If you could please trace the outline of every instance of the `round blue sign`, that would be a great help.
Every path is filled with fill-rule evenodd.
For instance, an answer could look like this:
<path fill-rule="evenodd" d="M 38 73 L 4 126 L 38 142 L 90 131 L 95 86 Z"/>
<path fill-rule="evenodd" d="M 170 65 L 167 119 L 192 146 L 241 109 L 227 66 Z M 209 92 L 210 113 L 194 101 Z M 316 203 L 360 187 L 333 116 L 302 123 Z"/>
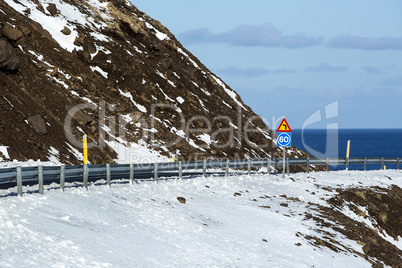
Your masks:
<path fill-rule="evenodd" d="M 277 135 L 277 146 L 280 147 L 290 147 L 291 145 L 291 133 L 289 132 L 279 132 Z"/>

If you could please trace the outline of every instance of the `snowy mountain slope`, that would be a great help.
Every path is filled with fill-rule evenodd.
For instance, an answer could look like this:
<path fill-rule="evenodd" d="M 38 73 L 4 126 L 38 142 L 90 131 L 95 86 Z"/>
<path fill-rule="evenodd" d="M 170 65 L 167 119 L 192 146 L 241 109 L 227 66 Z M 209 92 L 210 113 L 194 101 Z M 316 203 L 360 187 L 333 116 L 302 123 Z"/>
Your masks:
<path fill-rule="evenodd" d="M 157 183 L 147 181 L 131 186 L 127 183 L 114 183 L 111 189 L 99 182 L 87 191 L 73 183 L 63 194 L 56 185 L 48 186 L 44 196 L 35 193 L 25 194 L 23 198 L 15 197 L 15 189 L 0 192 L 0 267 L 7 267 L 162 267 L 217 267 L 368 267 L 385 265 L 393 267 L 400 267 L 402 251 L 400 224 L 390 228 L 380 223 L 378 212 L 400 223 L 402 214 L 400 205 L 402 178 L 400 171 L 382 171 L 357 172 L 351 171 L 302 173 L 292 174 L 291 178 L 264 175 L 196 178 L 181 180 L 168 180 Z M 346 197 L 357 191 L 365 201 L 352 200 Z M 36 187 L 25 187 L 24 191 L 36 191 Z M 185 197 L 186 203 L 180 203 L 176 197 Z M 372 199 L 368 192 L 374 193 Z"/>
<path fill-rule="evenodd" d="M 7 148 L 7 155 L 1 154 L 1 158 L 25 160 L 30 158 L 76 164 L 82 161 L 80 154 L 81 138 L 86 133 L 91 142 L 90 163 L 146 161 L 165 161 L 174 156 L 180 159 L 270 157 L 280 156 L 280 152 L 275 145 L 275 135 L 232 89 L 211 72 L 177 41 L 172 33 L 157 21 L 147 16 L 126 0 L 93 0 L 89 1 L 49 0 L 5 0 L 0 3 L 0 54 L 6 61 L 0 61 L 0 85 L 1 127 L 0 145 Z M 289 150 L 292 156 L 305 156 L 305 153 L 293 148 Z"/>

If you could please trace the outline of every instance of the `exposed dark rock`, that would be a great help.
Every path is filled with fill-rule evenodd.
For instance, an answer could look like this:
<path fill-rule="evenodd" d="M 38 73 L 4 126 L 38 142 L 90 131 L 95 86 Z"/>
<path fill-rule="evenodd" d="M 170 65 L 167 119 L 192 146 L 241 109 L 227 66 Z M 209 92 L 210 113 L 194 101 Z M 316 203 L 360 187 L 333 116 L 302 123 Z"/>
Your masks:
<path fill-rule="evenodd" d="M 319 206 L 320 213 L 321 217 L 315 217 L 311 215 L 306 215 L 306 219 L 312 218 L 322 226 L 326 227 L 330 227 L 343 234 L 350 239 L 354 240 L 361 246 L 367 260 L 373 260 L 373 267 L 378 267 L 382 262 L 391 267 L 401 267 L 402 259 L 402 251 L 395 245 L 383 238 L 384 232 L 397 241 L 402 235 L 402 208 L 401 204 L 402 200 L 402 189 L 394 184 L 390 189 L 375 187 L 363 189 L 357 189 L 351 188 L 347 190 L 338 190 L 338 195 L 328 200 L 332 207 Z M 349 217 L 342 213 L 345 206 L 358 215 L 365 218 L 370 218 L 374 228 L 369 227 L 365 223 L 352 219 L 355 217 Z M 338 251 L 329 241 L 322 241 L 318 244 L 316 238 L 312 238 L 317 246 L 325 246 Z M 367 213 L 360 213 L 361 211 L 357 206 L 365 208 Z"/>
<path fill-rule="evenodd" d="M 84 42 L 84 36 L 80 35 L 79 37 L 78 35 L 74 42 L 75 45 L 78 46 L 82 46 Z"/>
<path fill-rule="evenodd" d="M 9 155 L 10 159 L 13 159 L 21 161 L 27 161 L 28 159 L 16 148 L 12 147 L 8 147 L 7 150 L 7 151 Z"/>
<path fill-rule="evenodd" d="M 64 44 L 58 43 L 46 29 L 47 25 L 38 24 L 29 10 L 18 12 L 0 0 L 0 22 L 4 25 L 17 22 L 16 27 L 6 26 L 5 33 L 0 39 L 0 89 L 4 98 L 0 98 L 1 129 L 16 129 L 15 133 L 0 131 L 0 141 L 6 146 L 17 148 L 20 154 L 30 159 L 47 160 L 50 146 L 59 149 L 61 162 L 76 164 L 81 163 L 71 151 L 70 145 L 79 149 L 83 133 L 87 134 L 91 141 L 90 161 L 95 164 L 109 162 L 117 157 L 117 153 L 103 142 L 113 140 L 113 135 L 130 143 L 143 143 L 166 157 L 175 154 L 178 161 L 183 160 L 255 157 L 279 157 L 281 153 L 272 142 L 274 135 L 260 118 L 247 125 L 254 130 L 258 128 L 267 132 L 249 132 L 247 138 L 243 130 L 248 120 L 256 116 L 254 112 L 244 104 L 239 96 L 234 100 L 217 81 L 217 77 L 200 62 L 197 58 L 184 48 L 171 32 L 159 22 L 151 18 L 125 1 L 109 0 L 106 8 L 91 7 L 91 1 L 75 1 L 59 0 L 67 2 L 88 18 L 88 22 L 71 24 L 61 31 L 70 37 L 78 33 L 72 51 L 66 50 Z M 65 12 L 52 4 L 42 6 L 39 1 L 27 0 L 33 2 L 35 8 L 46 14 L 56 16 Z M 214 141 L 209 146 L 198 137 L 202 134 L 210 135 Z M 177 134 L 189 130 L 205 129 L 197 132 L 188 133 L 188 140 Z M 38 122 L 26 124 L 23 120 L 40 115 Z M 307 157 L 308 154 L 294 150 L 298 157 Z M 102 130 L 101 124 L 111 129 L 110 135 Z M 303 171 L 305 167 L 292 166 L 293 171 Z M 252 144 L 265 144 L 261 150 Z M 93 25 L 106 25 L 101 30 Z M 108 20 L 104 19 L 102 12 L 107 13 Z M 73 110 L 80 105 L 86 108 Z M 221 115 L 227 118 L 217 120 Z M 65 14 L 57 18 L 64 19 Z M 245 107 L 239 108 L 238 103 Z"/>
<path fill-rule="evenodd" d="M 177 197 L 177 199 L 180 203 L 185 204 L 186 203 L 186 199 L 183 197 Z"/>
<path fill-rule="evenodd" d="M 85 43 L 85 48 L 88 52 L 89 53 L 91 54 L 96 53 L 97 50 L 96 47 L 93 42 L 89 41 Z"/>
<path fill-rule="evenodd" d="M 16 72 L 21 67 L 22 63 L 20 59 L 15 55 L 13 46 L 5 39 L 0 37 L 0 70 L 7 72 Z"/>
<path fill-rule="evenodd" d="M 47 134 L 47 129 L 46 124 L 42 117 L 38 114 L 36 114 L 36 115 L 28 117 L 27 120 L 32 127 L 33 127 L 35 131 L 41 134 Z"/>
<path fill-rule="evenodd" d="M 36 31 L 41 35 L 45 37 L 49 40 L 53 40 L 53 38 L 49 32 L 47 30 L 43 29 L 42 25 L 34 21 L 30 21 L 30 24 L 35 31 Z"/>
<path fill-rule="evenodd" d="M 71 30 L 67 27 L 66 26 L 60 31 L 65 35 L 70 35 L 71 34 Z"/>
<path fill-rule="evenodd" d="M 31 30 L 29 29 L 30 28 L 24 25 L 19 25 L 20 28 L 22 32 L 25 36 L 28 36 L 31 32 Z"/>
<path fill-rule="evenodd" d="M 163 51 L 165 48 L 165 46 L 161 43 L 157 43 L 159 44 L 153 45 L 151 46 L 151 50 L 159 51 Z"/>
<path fill-rule="evenodd" d="M 1 33 L 3 35 L 9 39 L 13 41 L 16 41 L 23 36 L 23 33 L 18 29 L 7 23 L 4 23 L 2 28 Z"/>
<path fill-rule="evenodd" d="M 51 4 L 48 4 L 47 8 L 46 8 L 52 16 L 55 16 L 57 14 L 58 10 L 55 4 L 53 3 L 49 3 Z"/>

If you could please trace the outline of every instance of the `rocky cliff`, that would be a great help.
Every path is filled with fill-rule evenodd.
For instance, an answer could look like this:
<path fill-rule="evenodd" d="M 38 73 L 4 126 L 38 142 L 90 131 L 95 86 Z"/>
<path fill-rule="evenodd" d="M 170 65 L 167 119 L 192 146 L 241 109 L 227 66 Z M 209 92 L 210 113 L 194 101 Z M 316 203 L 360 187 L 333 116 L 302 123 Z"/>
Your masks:
<path fill-rule="evenodd" d="M 83 134 L 87 134 L 90 141 L 89 159 L 91 163 L 142 161 L 154 155 L 164 160 L 173 157 L 177 159 L 280 157 L 281 152 L 276 146 L 275 135 L 229 86 L 209 70 L 193 55 L 182 46 L 168 29 L 139 10 L 127 0 L 49 0 L 5 0 L 0 2 L 0 145 L 3 159 L 37 159 L 76 164 L 82 161 L 80 146 Z M 289 155 L 302 157 L 305 153 L 290 147 Z"/>

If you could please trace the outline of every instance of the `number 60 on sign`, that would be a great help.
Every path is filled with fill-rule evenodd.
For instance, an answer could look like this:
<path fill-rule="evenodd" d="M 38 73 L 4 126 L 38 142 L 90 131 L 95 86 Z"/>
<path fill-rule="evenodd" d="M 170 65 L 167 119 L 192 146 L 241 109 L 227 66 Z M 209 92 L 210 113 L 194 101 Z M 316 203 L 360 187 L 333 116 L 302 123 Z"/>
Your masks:
<path fill-rule="evenodd" d="M 290 147 L 291 145 L 291 132 L 279 132 L 277 136 L 277 146 L 280 147 Z"/>

